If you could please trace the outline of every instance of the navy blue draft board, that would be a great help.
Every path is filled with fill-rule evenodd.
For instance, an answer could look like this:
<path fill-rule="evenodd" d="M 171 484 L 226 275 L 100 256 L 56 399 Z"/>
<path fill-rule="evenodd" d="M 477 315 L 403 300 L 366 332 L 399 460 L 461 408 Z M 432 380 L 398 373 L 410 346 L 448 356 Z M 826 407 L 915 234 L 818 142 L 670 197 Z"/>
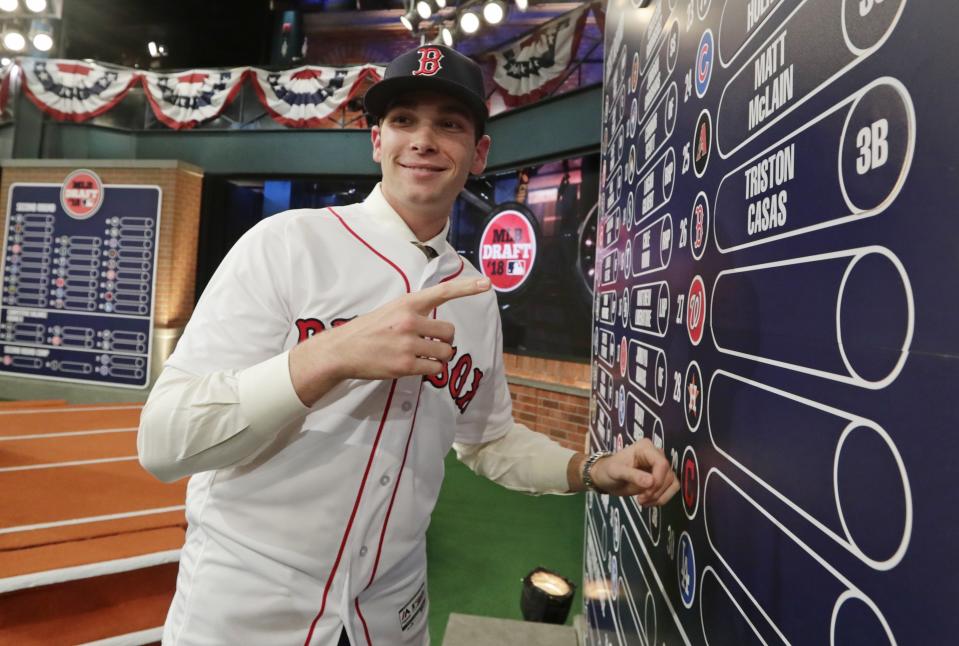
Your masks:
<path fill-rule="evenodd" d="M 959 513 L 952 495 L 957 480 L 959 351 L 957 179 L 954 95 L 959 76 L 949 51 L 959 19 L 959 5 L 917 0 L 652 0 L 610 0 L 606 17 L 602 180 L 597 235 L 590 448 L 614 450 L 645 436 L 664 449 L 683 488 L 663 509 L 638 507 L 636 500 L 587 495 L 584 601 L 591 645 L 957 644 L 959 581 L 953 550 L 959 542 Z"/>
<path fill-rule="evenodd" d="M 145 389 L 149 381 L 156 261 L 160 213 L 161 189 L 157 186 L 102 185 L 90 171 L 79 171 L 88 182 L 71 187 L 59 184 L 12 184 L 9 195 L 3 265 L 3 296 L 0 308 L 0 374 L 34 378 Z M 99 201 L 71 205 L 67 190 L 90 191 Z"/>

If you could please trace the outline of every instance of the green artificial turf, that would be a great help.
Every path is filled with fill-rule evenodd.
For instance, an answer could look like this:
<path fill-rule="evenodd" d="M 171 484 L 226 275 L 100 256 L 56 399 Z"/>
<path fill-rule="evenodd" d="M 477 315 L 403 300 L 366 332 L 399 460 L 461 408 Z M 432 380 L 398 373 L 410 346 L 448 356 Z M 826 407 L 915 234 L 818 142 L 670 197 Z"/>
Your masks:
<path fill-rule="evenodd" d="M 519 603 L 523 577 L 536 567 L 541 566 L 561 574 L 575 583 L 576 593 L 567 623 L 580 611 L 581 603 L 584 504 L 582 495 L 560 496 L 530 496 L 510 491 L 474 474 L 457 460 L 452 452 L 446 457 L 446 476 L 428 531 L 429 624 L 432 644 L 440 646 L 450 612 L 503 618 L 522 619 Z"/>

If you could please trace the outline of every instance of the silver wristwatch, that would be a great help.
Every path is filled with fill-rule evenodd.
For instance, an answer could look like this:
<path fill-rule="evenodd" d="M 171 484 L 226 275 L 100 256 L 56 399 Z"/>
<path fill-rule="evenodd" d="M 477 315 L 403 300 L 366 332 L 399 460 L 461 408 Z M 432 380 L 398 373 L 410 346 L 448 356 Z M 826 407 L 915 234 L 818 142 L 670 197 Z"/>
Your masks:
<path fill-rule="evenodd" d="M 601 451 L 593 453 L 584 461 L 581 474 L 583 483 L 587 489 L 603 494 L 606 492 L 596 486 L 591 476 L 591 469 L 593 466 L 599 459 L 612 455 L 612 453 L 608 451 Z"/>

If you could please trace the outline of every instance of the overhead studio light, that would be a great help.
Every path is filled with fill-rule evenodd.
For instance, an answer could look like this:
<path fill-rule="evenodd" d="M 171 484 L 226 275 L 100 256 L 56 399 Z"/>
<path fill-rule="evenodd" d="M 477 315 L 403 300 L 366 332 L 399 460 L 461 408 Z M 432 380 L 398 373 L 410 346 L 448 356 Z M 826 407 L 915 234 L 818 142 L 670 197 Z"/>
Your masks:
<path fill-rule="evenodd" d="M 438 9 L 442 9 L 446 7 L 447 5 L 447 0 L 434 0 L 436 1 L 436 5 Z"/>
<path fill-rule="evenodd" d="M 6 67 L 7 66 L 11 64 L 11 59 L 7 57 L 4 57 L 0 58 L 0 66 Z"/>
<path fill-rule="evenodd" d="M 148 51 L 151 57 L 156 58 L 160 55 L 159 54 L 157 44 L 155 41 L 148 41 Z"/>
<path fill-rule="evenodd" d="M 400 20 L 405 28 L 412 32 L 416 30 L 420 20 L 419 16 L 415 8 L 411 8 L 407 13 L 401 16 Z"/>
<path fill-rule="evenodd" d="M 40 51 L 45 52 L 49 51 L 53 46 L 53 38 L 49 33 L 43 32 L 39 32 L 34 35 L 32 41 L 34 48 Z"/>
<path fill-rule="evenodd" d="M 477 32 L 481 24 L 479 16 L 473 10 L 467 10 L 459 16 L 459 24 L 462 31 L 467 34 L 472 34 Z"/>
<path fill-rule="evenodd" d="M 440 33 L 442 40 L 443 44 L 449 47 L 453 47 L 454 43 L 454 24 L 444 24 L 441 29 Z"/>
<path fill-rule="evenodd" d="M 524 12 L 528 9 L 529 5 L 528 0 L 515 0 L 516 7 L 519 11 Z"/>
<path fill-rule="evenodd" d="M 17 10 L 18 6 L 18 0 L 0 0 L 0 10 L 7 12 L 12 12 Z"/>
<path fill-rule="evenodd" d="M 25 4 L 28 10 L 35 13 L 39 13 L 44 12 L 47 8 L 47 0 L 25 0 Z"/>
<path fill-rule="evenodd" d="M 487 23 L 493 25 L 501 23 L 505 17 L 506 11 L 506 4 L 501 0 L 490 0 L 483 6 L 483 16 Z"/>
<path fill-rule="evenodd" d="M 3 44 L 6 49 L 19 52 L 25 48 L 26 44 L 26 39 L 19 31 L 8 31 L 3 36 Z"/>
<path fill-rule="evenodd" d="M 417 13 L 421 19 L 426 20 L 430 18 L 433 12 L 431 4 L 428 0 L 419 0 L 416 4 L 416 9 Z"/>

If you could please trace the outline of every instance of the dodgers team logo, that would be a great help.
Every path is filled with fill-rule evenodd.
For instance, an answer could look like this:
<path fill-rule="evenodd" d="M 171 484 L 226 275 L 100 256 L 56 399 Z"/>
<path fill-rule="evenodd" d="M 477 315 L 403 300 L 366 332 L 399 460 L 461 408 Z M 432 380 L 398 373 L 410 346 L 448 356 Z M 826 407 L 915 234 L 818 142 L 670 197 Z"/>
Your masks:
<path fill-rule="evenodd" d="M 418 69 L 413 71 L 411 75 L 418 76 L 433 76 L 439 72 L 442 68 L 441 61 L 444 55 L 441 50 L 435 47 L 423 47 L 418 50 L 420 57 Z"/>
<path fill-rule="evenodd" d="M 93 171 L 82 169 L 73 172 L 67 176 L 61 189 L 60 199 L 62 208 L 72 218 L 79 220 L 84 220 L 93 216 L 99 209 L 103 202 L 103 185 L 101 180 Z"/>
<path fill-rule="evenodd" d="M 691 608 L 695 597 L 696 581 L 696 565 L 694 551 L 690 535 L 684 531 L 680 537 L 677 562 L 678 566 L 678 579 L 681 598 L 683 605 L 687 608 Z"/>
<path fill-rule="evenodd" d="M 714 54 L 714 45 L 712 31 L 708 29 L 702 35 L 697 55 L 695 82 L 697 96 L 701 98 L 705 95 L 710 82 L 713 64 Z"/>

